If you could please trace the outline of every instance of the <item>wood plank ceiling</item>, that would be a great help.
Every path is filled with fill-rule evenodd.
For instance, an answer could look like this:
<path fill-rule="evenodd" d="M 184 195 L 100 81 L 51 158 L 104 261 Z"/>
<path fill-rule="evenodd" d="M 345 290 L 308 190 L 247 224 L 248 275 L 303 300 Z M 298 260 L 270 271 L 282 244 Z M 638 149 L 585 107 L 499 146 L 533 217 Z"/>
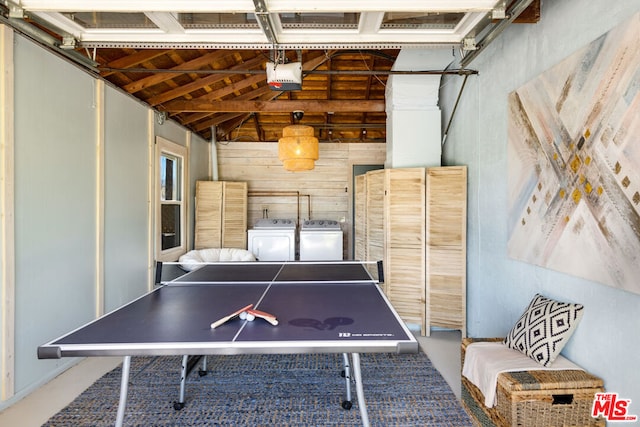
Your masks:
<path fill-rule="evenodd" d="M 474 53 L 496 36 L 491 33 L 503 23 L 511 23 L 519 14 L 521 22 L 538 22 L 540 0 L 513 0 L 507 5 L 504 0 L 397 0 L 391 1 L 369 0 L 324 0 L 320 2 L 293 0 L 142 1 L 90 0 L 0 0 L 4 23 L 76 62 L 155 109 L 157 121 L 174 120 L 206 139 L 211 139 L 213 129 L 217 141 L 278 141 L 284 126 L 297 123 L 313 126 L 320 141 L 334 142 L 386 142 L 385 88 L 397 57 L 402 48 L 453 48 Z M 301 90 L 274 90 L 268 85 L 265 68 L 268 61 L 280 64 L 300 62 L 303 66 Z M 439 70 L 414 70 L 416 74 L 443 72 Z M 297 120 L 293 111 L 304 111 L 303 119 Z M 459 69 L 447 71 L 464 75 L 470 70 Z"/>
<path fill-rule="evenodd" d="M 293 111 L 304 111 L 304 116 L 300 123 L 316 126 L 318 139 L 330 141 L 385 141 L 385 93 L 386 75 L 340 74 L 340 71 L 389 71 L 399 51 L 304 50 L 300 52 L 303 66 L 303 78 L 302 91 L 273 91 L 267 84 L 264 68 L 270 52 L 259 50 L 187 50 L 183 49 L 131 51 L 125 52 L 121 49 L 101 49 L 97 60 L 109 67 L 124 69 L 131 67 L 161 70 L 197 70 L 203 73 L 156 73 L 149 71 L 103 71 L 102 75 L 113 83 L 206 138 L 210 137 L 211 126 L 216 126 L 216 140 L 265 141 L 278 141 L 284 125 L 295 123 Z M 207 73 L 206 69 L 217 70 L 238 70 L 235 74 L 219 73 Z M 322 71 L 335 71 L 339 74 L 304 74 L 309 70 Z M 298 52 L 290 51 L 288 57 L 297 57 Z M 247 70 L 260 72 L 256 74 L 242 74 Z"/>

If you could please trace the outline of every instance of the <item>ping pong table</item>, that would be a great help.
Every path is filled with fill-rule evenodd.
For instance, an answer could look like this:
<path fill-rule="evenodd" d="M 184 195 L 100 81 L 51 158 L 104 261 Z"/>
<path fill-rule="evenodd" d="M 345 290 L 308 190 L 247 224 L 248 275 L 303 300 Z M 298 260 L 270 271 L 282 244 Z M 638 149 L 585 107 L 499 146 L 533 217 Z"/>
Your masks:
<path fill-rule="evenodd" d="M 363 391 L 360 358 L 360 353 L 418 353 L 418 343 L 381 290 L 378 277 L 381 268 L 380 264 L 355 261 L 317 262 L 290 261 L 286 262 L 239 262 L 190 265 L 187 272 L 177 263 L 158 263 L 155 289 L 133 301 L 60 337 L 38 347 L 38 359 L 86 356 L 123 356 L 121 387 L 115 426 L 123 425 L 127 398 L 131 356 L 183 356 L 178 410 L 184 403 L 187 358 L 191 355 L 205 356 L 210 355 L 323 353 L 343 354 L 347 396 L 342 405 L 346 410 L 351 407 L 351 370 L 362 423 L 367 426 L 369 422 Z M 270 319 L 247 317 L 247 306 L 259 314 L 270 314 L 278 320 Z"/>

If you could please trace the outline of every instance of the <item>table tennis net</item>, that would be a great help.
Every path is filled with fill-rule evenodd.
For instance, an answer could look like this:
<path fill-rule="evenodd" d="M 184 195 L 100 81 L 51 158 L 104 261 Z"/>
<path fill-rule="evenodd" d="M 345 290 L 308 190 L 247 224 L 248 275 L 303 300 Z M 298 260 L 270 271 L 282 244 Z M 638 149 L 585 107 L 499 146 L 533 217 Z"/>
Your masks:
<path fill-rule="evenodd" d="M 254 262 L 215 262 L 191 264 L 186 268 L 178 262 L 156 262 L 155 285 L 190 283 L 223 283 L 240 282 L 247 283 L 256 282 L 260 283 L 281 282 L 365 282 L 384 283 L 384 277 L 382 261 L 341 261 L 319 262 L 314 261 Z"/>

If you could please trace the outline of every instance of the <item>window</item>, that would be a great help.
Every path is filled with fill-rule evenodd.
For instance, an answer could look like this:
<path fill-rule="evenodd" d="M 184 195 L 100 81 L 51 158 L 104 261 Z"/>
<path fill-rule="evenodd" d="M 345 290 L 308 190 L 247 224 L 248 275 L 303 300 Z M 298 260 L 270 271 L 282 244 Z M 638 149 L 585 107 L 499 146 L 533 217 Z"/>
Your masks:
<path fill-rule="evenodd" d="M 157 184 L 156 237 L 156 245 L 157 259 L 163 261 L 174 261 L 182 254 L 186 252 L 186 241 L 185 234 L 186 228 L 185 179 L 187 175 L 185 162 L 187 149 L 184 147 L 159 137 L 156 138 L 157 161 Z"/>

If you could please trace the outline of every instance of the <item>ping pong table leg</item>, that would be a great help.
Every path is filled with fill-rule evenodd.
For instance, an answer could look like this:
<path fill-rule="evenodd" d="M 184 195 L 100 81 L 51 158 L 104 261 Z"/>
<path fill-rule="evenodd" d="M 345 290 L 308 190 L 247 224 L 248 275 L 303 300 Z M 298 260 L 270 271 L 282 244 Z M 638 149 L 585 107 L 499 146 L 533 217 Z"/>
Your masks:
<path fill-rule="evenodd" d="M 341 406 L 345 409 L 351 409 L 352 405 L 351 387 L 351 383 L 350 364 L 349 357 L 347 353 L 343 353 L 344 365 L 344 377 L 346 381 L 346 397 Z"/>
<path fill-rule="evenodd" d="M 207 373 L 207 355 L 203 356 L 203 360 L 201 370 L 199 371 L 199 375 L 201 376 L 205 376 Z"/>
<path fill-rule="evenodd" d="M 364 395 L 360 365 L 360 357 L 359 353 L 352 353 L 354 377 L 355 381 L 358 403 L 363 426 L 369 427 L 369 422 L 367 410 Z"/>
<path fill-rule="evenodd" d="M 183 408 L 185 404 L 185 397 L 186 379 L 188 372 L 188 362 L 189 356 L 184 354 L 182 361 L 181 371 L 180 390 L 179 401 L 174 403 L 174 409 L 179 410 Z"/>
<path fill-rule="evenodd" d="M 121 386 L 119 404 L 117 412 L 116 423 L 116 427 L 122 427 L 123 423 L 126 406 L 128 389 L 129 377 L 130 370 L 131 356 L 125 356 L 123 360 L 121 379 Z"/>

